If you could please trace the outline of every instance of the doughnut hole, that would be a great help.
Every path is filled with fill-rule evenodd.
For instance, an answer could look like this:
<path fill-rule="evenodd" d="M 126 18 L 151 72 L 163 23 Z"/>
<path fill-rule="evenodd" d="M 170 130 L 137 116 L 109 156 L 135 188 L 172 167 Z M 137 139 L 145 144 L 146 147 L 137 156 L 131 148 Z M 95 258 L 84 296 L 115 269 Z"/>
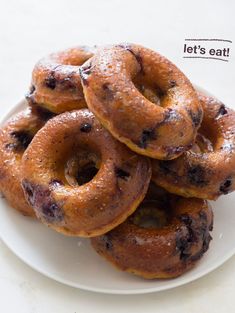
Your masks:
<path fill-rule="evenodd" d="M 99 157 L 96 153 L 86 150 L 84 150 L 70 157 L 65 164 L 65 178 L 67 182 L 70 186 L 80 186 L 85 184 L 92 180 L 95 177 L 99 170 L 100 164 L 100 155 Z"/>
<path fill-rule="evenodd" d="M 196 153 L 206 153 L 213 152 L 214 149 L 213 144 L 210 139 L 200 133 L 198 133 L 196 139 L 195 143 L 192 148 L 192 151 Z"/>
<path fill-rule="evenodd" d="M 217 132 L 218 131 L 217 127 L 211 127 L 211 125 L 203 123 L 199 130 L 200 136 L 202 136 L 210 142 L 213 148 L 216 144 Z M 198 139 L 199 138 L 196 138 L 196 142 Z M 199 140 L 200 142 L 200 139 Z"/>
<path fill-rule="evenodd" d="M 161 209 L 159 206 L 158 202 L 153 200 L 147 200 L 142 202 L 137 211 L 133 214 L 132 219 L 133 224 L 134 224 L 142 228 L 148 228 L 146 229 L 157 228 L 161 228 L 167 225 L 168 219 L 168 218 L 166 210 Z"/>
<path fill-rule="evenodd" d="M 161 106 L 162 105 L 161 100 L 162 100 L 164 96 L 164 92 L 157 86 L 155 86 L 149 82 L 148 82 L 138 75 L 133 81 L 133 82 L 135 86 L 138 90 L 146 99 L 155 104 L 159 106 Z"/>
<path fill-rule="evenodd" d="M 156 185 L 151 181 L 149 186 L 148 191 L 144 199 L 138 208 L 130 218 L 132 223 L 142 228 L 151 229 L 158 229 L 163 227 L 167 225 L 171 218 L 172 212 L 167 193 L 165 190 L 160 187 L 156 187 Z"/>
<path fill-rule="evenodd" d="M 224 132 L 225 124 L 226 126 L 227 110 L 225 114 L 220 113 L 221 107 L 225 106 L 219 102 L 215 102 L 215 100 L 210 99 L 204 101 L 208 101 L 208 107 L 204 107 L 204 112 L 206 109 L 206 114 L 204 114 L 203 120 L 201 125 L 199 129 L 199 133 L 201 134 L 209 140 L 210 140 L 214 150 L 220 149 L 220 147 L 224 144 L 224 140 L 227 139 L 228 135 Z"/>

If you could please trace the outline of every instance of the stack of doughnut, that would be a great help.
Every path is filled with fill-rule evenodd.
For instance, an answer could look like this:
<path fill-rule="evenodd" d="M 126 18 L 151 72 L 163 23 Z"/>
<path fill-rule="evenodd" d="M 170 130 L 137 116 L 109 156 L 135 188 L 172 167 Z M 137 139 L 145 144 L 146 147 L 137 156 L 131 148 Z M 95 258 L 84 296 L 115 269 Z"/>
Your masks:
<path fill-rule="evenodd" d="M 196 91 L 186 76 L 173 64 L 159 53 L 135 44 L 120 44 L 109 46 L 90 48 L 81 46 L 52 54 L 38 62 L 33 70 L 31 84 L 27 97 L 27 108 L 14 116 L 3 125 L 0 131 L 0 190 L 10 205 L 23 214 L 38 218 L 41 222 L 64 235 L 89 237 L 93 248 L 102 256 L 120 269 L 149 279 L 160 278 L 173 278 L 183 274 L 197 264 L 209 247 L 213 225 L 213 212 L 207 200 L 215 200 L 220 196 L 232 192 L 235 188 L 235 112 L 219 101 Z"/>

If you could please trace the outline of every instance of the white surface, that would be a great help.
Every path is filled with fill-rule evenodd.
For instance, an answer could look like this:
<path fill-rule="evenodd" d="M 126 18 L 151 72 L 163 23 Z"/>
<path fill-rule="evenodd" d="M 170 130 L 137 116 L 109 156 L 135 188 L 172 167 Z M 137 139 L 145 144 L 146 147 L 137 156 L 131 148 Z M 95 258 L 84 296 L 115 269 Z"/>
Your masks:
<path fill-rule="evenodd" d="M 137 42 L 155 49 L 164 54 L 177 64 L 189 77 L 193 81 L 208 90 L 226 103 L 231 105 L 233 99 L 235 75 L 235 60 L 233 55 L 229 63 L 215 61 L 195 60 L 188 60 L 182 59 L 183 42 L 186 37 L 217 37 L 234 40 L 234 1 L 228 1 L 160 1 L 123 1 L 105 0 L 93 1 L 48 1 L 34 1 L 0 0 L 0 41 L 1 45 L 0 54 L 0 110 L 2 116 L 20 99 L 27 88 L 30 77 L 30 72 L 37 59 L 51 51 L 78 44 L 95 44 L 125 41 Z M 113 296 L 99 295 L 63 286 L 43 277 L 18 260 L 2 243 L 0 249 L 0 284 L 1 306 L 6 313 L 51 312 L 65 313 L 84 312 L 128 312 L 132 310 L 136 312 L 214 312 L 233 312 L 235 307 L 235 261 L 234 257 L 218 270 L 195 282 L 173 290 L 158 294 L 131 296 Z"/>

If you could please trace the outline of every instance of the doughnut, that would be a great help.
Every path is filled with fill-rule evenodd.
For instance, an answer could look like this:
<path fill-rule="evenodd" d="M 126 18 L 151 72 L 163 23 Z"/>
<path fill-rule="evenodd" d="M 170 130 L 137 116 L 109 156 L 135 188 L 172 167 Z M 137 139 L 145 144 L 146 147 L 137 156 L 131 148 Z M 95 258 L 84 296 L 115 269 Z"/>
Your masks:
<path fill-rule="evenodd" d="M 45 121 L 40 115 L 33 114 L 30 108 L 29 108 L 17 114 L 6 123 L 0 130 L 0 190 L 4 198 L 8 201 L 11 206 L 26 216 L 34 216 L 34 211 L 25 199 L 21 184 L 21 173 L 22 175 L 21 165 L 22 157 L 25 150 L 38 130 L 44 125 Z"/>
<path fill-rule="evenodd" d="M 138 45 L 130 44 L 122 44 L 101 49 L 90 59 L 79 68 L 86 101 L 89 108 L 114 137 L 125 144 L 136 153 L 159 159 L 174 159 L 190 148 L 195 139 L 196 133 L 202 119 L 202 109 L 196 93 L 190 82 L 178 68 L 165 58 L 156 52 Z"/>
<path fill-rule="evenodd" d="M 161 161 L 153 160 L 152 164 L 153 168 L 153 179 L 155 183 L 171 192 L 187 197 L 195 197 L 205 199 L 215 200 L 221 195 L 227 194 L 235 190 L 235 111 L 227 107 L 220 101 L 212 97 L 208 97 L 204 95 L 198 95 L 204 111 L 204 117 L 199 132 L 196 143 L 191 150 L 187 151 L 177 159 L 169 161 Z"/>
<path fill-rule="evenodd" d="M 37 216 L 43 223 L 57 231 L 66 235 L 88 237 L 96 236 L 105 233 L 121 223 L 134 211 L 142 200 L 147 190 L 151 174 L 151 164 L 149 159 L 135 154 L 111 136 L 88 109 L 83 109 L 60 114 L 48 121 L 44 127 L 35 136 L 23 157 L 23 170 L 22 185 L 27 199 L 34 209 Z"/>
<path fill-rule="evenodd" d="M 79 74 L 78 69 L 81 64 L 82 64 L 92 56 L 95 49 L 83 46 L 79 46 L 74 48 L 68 49 L 60 52 L 54 53 L 40 60 L 35 66 L 32 75 L 32 80 L 30 89 L 26 97 L 30 105 L 34 106 L 38 105 L 54 113 L 61 113 L 67 111 L 86 107 Z"/>
<path fill-rule="evenodd" d="M 210 232 L 213 226 L 213 214 L 209 205 L 205 200 L 193 198 L 189 199 L 167 193 L 161 189 L 151 194 L 148 194 L 134 213 L 123 223 L 116 228 L 105 234 L 97 237 L 91 238 L 91 243 L 94 249 L 102 256 L 109 261 L 119 269 L 127 272 L 132 273 L 147 279 L 162 278 L 173 278 L 181 275 L 190 269 L 195 265 L 208 249 L 211 238 Z"/>

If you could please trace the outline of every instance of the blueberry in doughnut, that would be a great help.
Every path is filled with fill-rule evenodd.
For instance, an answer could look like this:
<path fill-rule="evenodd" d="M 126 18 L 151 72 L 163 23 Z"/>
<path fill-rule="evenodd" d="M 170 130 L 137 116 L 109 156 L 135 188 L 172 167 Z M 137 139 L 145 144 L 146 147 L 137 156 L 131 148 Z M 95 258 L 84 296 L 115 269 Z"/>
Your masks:
<path fill-rule="evenodd" d="M 186 152 L 177 159 L 168 161 L 163 161 L 153 160 L 152 164 L 153 168 L 153 179 L 155 183 L 171 192 L 187 197 L 195 197 L 205 199 L 215 200 L 221 195 L 227 194 L 235 190 L 235 111 L 227 107 L 217 99 L 200 94 L 199 97 L 204 111 L 204 115 L 203 119 L 196 142 L 192 149 Z"/>
<path fill-rule="evenodd" d="M 168 60 L 156 52 L 138 45 L 130 44 L 122 44 L 101 49 L 90 59 L 80 67 L 80 74 L 88 107 L 97 117 L 100 121 L 112 134 L 115 138 L 124 143 L 132 150 L 140 154 L 159 159 L 174 159 L 190 148 L 195 139 L 196 133 L 202 119 L 202 109 L 196 93 L 190 82 L 180 70 Z"/>
<path fill-rule="evenodd" d="M 151 165 L 149 159 L 135 154 L 111 136 L 88 109 L 83 109 L 75 111 L 66 112 L 51 119 L 37 134 L 26 151 L 23 158 L 23 174 L 22 185 L 27 199 L 34 209 L 37 216 L 44 223 L 57 231 L 67 235 L 90 237 L 105 233 L 121 223 L 134 211 L 142 200 L 147 190 L 151 175 Z"/>
<path fill-rule="evenodd" d="M 208 249 L 211 238 L 210 232 L 213 226 L 213 213 L 208 203 L 204 200 L 194 198 L 188 199 L 168 193 L 162 189 L 157 189 L 151 184 L 152 192 L 148 193 L 144 200 L 133 214 L 123 223 L 109 232 L 101 236 L 91 238 L 91 243 L 95 250 L 119 269 L 148 279 L 161 278 L 173 278 L 181 275 L 196 265 L 197 263 Z"/>
<path fill-rule="evenodd" d="M 37 105 L 54 113 L 61 113 L 63 112 L 86 107 L 82 88 L 78 70 L 80 66 L 92 56 L 96 48 L 92 48 L 84 46 L 77 46 L 79 47 L 72 48 L 52 54 L 40 60 L 35 66 L 32 75 L 31 87 L 26 97 L 31 106 Z"/>
<path fill-rule="evenodd" d="M 23 215 L 34 216 L 34 211 L 25 199 L 21 184 L 21 176 L 22 172 L 21 165 L 22 157 L 24 152 L 30 143 L 36 133 L 45 123 L 45 119 L 42 119 L 41 116 L 34 113 L 29 108 L 13 116 L 0 130 L 0 191 L 12 207 L 22 213 Z"/>

